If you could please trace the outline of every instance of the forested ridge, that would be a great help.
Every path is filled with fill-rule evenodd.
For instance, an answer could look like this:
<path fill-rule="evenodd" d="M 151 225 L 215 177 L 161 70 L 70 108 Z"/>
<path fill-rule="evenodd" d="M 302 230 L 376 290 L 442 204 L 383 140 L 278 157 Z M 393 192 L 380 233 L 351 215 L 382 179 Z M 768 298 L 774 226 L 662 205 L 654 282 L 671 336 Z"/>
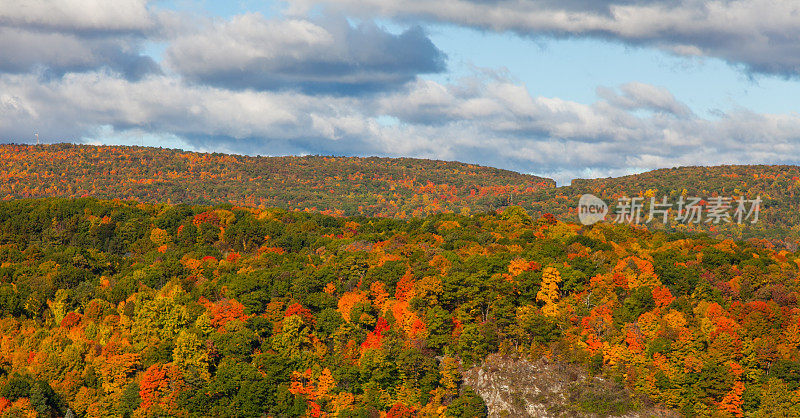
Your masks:
<path fill-rule="evenodd" d="M 144 202 L 202 204 L 228 203 L 245 206 L 268 208 L 279 207 L 291 210 L 317 211 L 338 216 L 360 215 L 403 218 L 445 212 L 484 212 L 507 206 L 515 195 L 528 195 L 536 190 L 556 185 L 552 180 L 494 168 L 462 163 L 405 158 L 370 158 L 314 156 L 296 157 L 251 157 L 238 155 L 197 153 L 149 147 L 101 146 L 56 144 L 52 145 L 0 145 L 0 198 L 71 197 L 94 197 L 110 199 L 133 199 Z"/>
<path fill-rule="evenodd" d="M 620 197 L 642 197 L 649 204 L 650 196 L 659 201 L 664 198 L 674 205 L 681 196 L 702 198 L 701 204 L 705 207 L 712 197 L 754 199 L 758 197 L 762 200 L 758 222 L 752 224 L 746 221 L 739 225 L 735 222 L 715 224 L 677 222 L 672 214 L 666 227 L 657 222 L 649 223 L 648 228 L 658 228 L 678 232 L 699 232 L 722 238 L 744 239 L 749 238 L 766 239 L 778 246 L 796 249 L 800 238 L 800 167 L 787 165 L 751 165 L 709 167 L 697 166 L 655 170 L 643 173 L 615 178 L 577 179 L 569 186 L 539 190 L 531 203 L 525 207 L 533 213 L 553 213 L 566 220 L 576 219 L 575 215 L 579 197 L 586 192 L 603 198 L 609 205 L 615 205 Z"/>
<path fill-rule="evenodd" d="M 663 169 L 618 178 L 574 180 L 570 186 L 557 187 L 550 179 L 470 164 L 406 158 L 304 157 L 252 157 L 236 155 L 197 153 L 148 147 L 102 146 L 57 144 L 53 145 L 0 145 L 0 199 L 48 197 L 95 197 L 109 199 L 130 199 L 152 203 L 220 204 L 227 203 L 244 206 L 318 212 L 336 216 L 371 216 L 404 219 L 439 213 L 484 213 L 515 205 L 520 206 L 536 217 L 549 213 L 564 221 L 575 222 L 579 197 L 587 192 L 600 197 L 613 208 L 620 197 L 641 197 L 648 205 L 650 197 L 675 203 L 679 197 L 698 197 L 705 208 L 709 199 L 716 196 L 728 198 L 762 199 L 759 221 L 755 223 L 681 223 L 672 216 L 666 226 L 654 221 L 646 227 L 676 232 L 703 232 L 719 238 L 745 239 L 752 238 L 766 239 L 778 247 L 796 249 L 800 237 L 800 167 L 783 165 L 695 167 Z"/>
<path fill-rule="evenodd" d="M 488 214 L 438 214 L 409 220 L 363 217 L 334 217 L 316 213 L 224 205 L 196 206 L 97 200 L 45 198 L 0 202 L 0 415 L 11 416 L 153 416 L 485 416 L 484 401 L 462 382 L 462 371 L 491 354 L 574 363 L 628 391 L 632 396 L 577 394 L 561 413 L 621 414 L 641 410 L 641 396 L 689 416 L 797 416 L 800 385 L 800 310 L 797 303 L 800 255 L 759 241 L 720 240 L 703 235 L 654 231 L 608 223 L 585 226 L 563 222 L 550 215 L 533 217 L 516 205 Z"/>

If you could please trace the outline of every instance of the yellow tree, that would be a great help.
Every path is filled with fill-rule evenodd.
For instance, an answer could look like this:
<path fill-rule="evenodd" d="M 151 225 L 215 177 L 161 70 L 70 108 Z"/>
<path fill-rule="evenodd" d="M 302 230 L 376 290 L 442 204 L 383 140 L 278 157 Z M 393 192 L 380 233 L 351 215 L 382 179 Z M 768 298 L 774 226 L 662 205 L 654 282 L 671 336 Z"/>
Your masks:
<path fill-rule="evenodd" d="M 151 232 L 150 237 L 151 241 L 158 246 L 164 245 L 170 243 L 171 239 L 168 232 L 162 229 L 158 228 L 154 228 Z"/>
<path fill-rule="evenodd" d="M 448 396 L 455 396 L 458 392 L 458 388 L 461 382 L 460 365 L 456 359 L 448 355 L 443 358 L 440 364 L 441 373 L 440 386 Z"/>
<path fill-rule="evenodd" d="M 318 378 L 317 392 L 321 396 L 325 396 L 335 387 L 336 383 L 329 368 L 324 368 Z"/>
<path fill-rule="evenodd" d="M 561 281 L 561 276 L 559 271 L 555 268 L 551 267 L 547 267 L 543 271 L 541 286 L 539 291 L 536 296 L 537 300 L 545 303 L 545 305 L 542 309 L 542 312 L 547 316 L 556 316 L 558 313 L 556 302 L 559 298 L 559 289 L 558 285 Z"/>
<path fill-rule="evenodd" d="M 208 353 L 204 348 L 204 340 L 198 334 L 185 330 L 181 330 L 175 342 L 175 347 L 173 350 L 173 364 L 177 366 L 182 370 L 188 372 L 195 373 L 201 378 L 206 380 L 210 379 L 209 367 L 210 361 Z"/>

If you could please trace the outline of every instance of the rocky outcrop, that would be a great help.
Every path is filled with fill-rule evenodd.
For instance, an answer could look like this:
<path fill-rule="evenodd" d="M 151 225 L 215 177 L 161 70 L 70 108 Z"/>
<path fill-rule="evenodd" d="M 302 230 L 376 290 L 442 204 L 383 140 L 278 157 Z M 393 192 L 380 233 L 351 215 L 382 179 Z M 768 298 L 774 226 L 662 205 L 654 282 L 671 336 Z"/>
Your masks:
<path fill-rule="evenodd" d="M 472 388 L 484 399 L 489 411 L 489 417 L 559 417 L 566 416 L 603 417 L 607 416 L 628 417 L 677 417 L 679 414 L 644 404 L 642 400 L 634 398 L 622 387 L 600 377 L 591 377 L 579 366 L 544 358 L 534 361 L 504 357 L 495 354 L 488 357 L 482 365 L 474 367 L 464 372 L 464 383 Z"/>

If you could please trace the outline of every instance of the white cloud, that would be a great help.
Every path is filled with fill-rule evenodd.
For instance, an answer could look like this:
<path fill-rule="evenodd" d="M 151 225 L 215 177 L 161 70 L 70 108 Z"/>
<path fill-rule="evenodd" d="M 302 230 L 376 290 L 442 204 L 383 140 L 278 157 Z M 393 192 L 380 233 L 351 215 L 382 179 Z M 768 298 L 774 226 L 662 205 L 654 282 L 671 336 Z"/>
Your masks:
<path fill-rule="evenodd" d="M 489 71 L 448 84 L 420 78 L 418 74 L 443 69 L 444 56 L 417 27 L 398 35 L 368 23 L 353 28 L 344 18 L 265 18 L 254 13 L 216 21 L 192 21 L 149 8 L 146 1 L 127 0 L 116 3 L 71 0 L 53 1 L 12 2 L 0 0 L 0 105 L 0 142 L 21 141 L 38 131 L 46 141 L 77 141 L 88 138 L 131 143 L 144 136 L 149 143 L 165 137 L 165 145 L 184 144 L 187 148 L 269 155 L 310 154 L 408 156 L 465 161 L 551 176 L 563 183 L 576 176 L 625 174 L 650 168 L 731 163 L 800 163 L 800 114 L 759 114 L 740 108 L 709 119 L 696 114 L 666 88 L 637 82 L 598 88 L 599 99 L 592 104 L 532 95 L 525 85 Z M 608 37 L 638 44 L 649 44 L 686 54 L 718 56 L 760 71 L 794 74 L 793 60 L 800 62 L 798 6 L 785 1 L 770 9 L 764 0 L 753 0 L 757 8 L 740 1 L 619 1 L 548 0 L 540 2 L 495 1 L 389 2 L 339 0 L 337 5 L 369 15 L 417 16 L 503 31 L 511 30 L 530 35 L 546 34 Z M 174 72 L 164 75 L 153 61 L 141 55 L 142 43 L 149 39 L 167 40 L 166 63 Z"/>
<path fill-rule="evenodd" d="M 379 15 L 404 19 L 423 19 L 503 32 L 508 31 L 531 36 L 583 36 L 617 40 L 625 43 L 658 47 L 675 53 L 695 56 L 700 55 L 720 58 L 734 64 L 743 64 L 749 71 L 796 76 L 800 75 L 800 2 L 784 0 L 579 0 L 506 1 L 464 0 L 409 0 L 400 2 L 392 0 L 289 0 L 291 13 L 304 13 L 315 5 L 322 4 L 359 16 Z"/>
<path fill-rule="evenodd" d="M 305 19 L 267 19 L 257 13 L 238 15 L 226 21 L 217 21 L 185 33 L 173 40 L 166 52 L 167 65 L 190 80 L 200 83 L 239 89 L 273 90 L 289 88 L 321 93 L 357 94 L 363 91 L 377 91 L 395 88 L 415 78 L 417 74 L 440 72 L 445 69 L 444 54 L 436 48 L 419 27 L 412 28 L 396 36 L 371 23 L 365 23 L 353 28 L 344 17 L 326 17 L 313 21 Z"/>
<path fill-rule="evenodd" d="M 77 141 L 85 137 L 95 138 L 111 129 L 117 137 L 131 130 L 152 135 L 178 136 L 197 149 L 232 150 L 239 152 L 268 154 L 318 150 L 335 146 L 327 144 L 348 137 L 343 146 L 353 146 L 359 137 L 374 137 L 367 132 L 375 123 L 353 109 L 360 105 L 355 99 L 310 96 L 289 92 L 284 93 L 224 90 L 217 88 L 189 85 L 177 78 L 168 76 L 150 76 L 138 81 L 131 81 L 107 72 L 74 73 L 45 82 L 32 75 L 8 75 L 0 76 L 0 127 L 0 142 L 14 142 L 30 138 L 31 132 L 39 132 L 46 141 Z"/>
<path fill-rule="evenodd" d="M 292 153 L 403 156 L 458 160 L 553 176 L 563 183 L 588 172 L 616 174 L 643 169 L 689 165 L 745 163 L 797 163 L 800 152 L 800 114 L 761 114 L 740 110 L 709 120 L 685 111 L 685 106 L 664 89 L 640 83 L 619 86 L 620 95 L 608 88 L 606 98 L 590 104 L 530 95 L 522 85 L 499 79 L 474 79 L 446 85 L 423 79 L 409 84 L 405 90 L 384 93 L 377 96 L 343 97 L 274 92 L 238 91 L 188 84 L 173 76 L 150 76 L 134 82 L 107 72 L 78 73 L 43 82 L 32 75 L 0 75 L 0 141 L 7 142 L 27 138 L 36 130 L 47 140 L 74 140 L 95 135 L 99 128 L 111 129 L 118 138 L 130 131 L 153 137 L 166 134 L 174 144 L 177 137 L 195 149 L 211 149 L 270 155 Z M 642 105 L 670 110 L 648 114 L 636 113 Z M 389 116 L 399 123 L 383 124 L 378 121 Z M 648 99 L 641 92 L 654 92 Z"/>
<path fill-rule="evenodd" d="M 142 31 L 152 29 L 154 23 L 150 12 L 147 7 L 148 0 L 23 0 L 0 0 L 0 24 L 12 26 L 36 27 L 42 29 L 64 30 L 71 31 L 114 31 L 119 32 Z"/>
<path fill-rule="evenodd" d="M 620 88 L 622 94 L 618 94 L 611 90 L 606 88 L 598 88 L 598 94 L 602 97 L 620 108 L 633 110 L 642 109 L 668 113 L 677 116 L 689 116 L 693 113 L 688 106 L 677 101 L 673 95 L 665 88 L 637 82 L 632 82 L 622 85 Z"/>
<path fill-rule="evenodd" d="M 147 74 L 160 71 L 158 65 L 149 57 L 141 55 L 138 51 L 141 40 L 126 36 L 98 37 L 84 37 L 70 33 L 47 32 L 0 26 L 0 64 L 0 72 L 17 73 L 35 72 L 58 76 L 70 71 L 85 71 L 103 67 L 117 71 L 129 78 L 139 78 Z"/>
<path fill-rule="evenodd" d="M 162 30 L 161 20 L 168 21 L 169 14 L 159 15 L 149 10 L 145 0 L 125 0 L 113 1 L 91 0 L 38 0 L 22 1 L 0 0 L 0 73 L 25 73 L 36 72 L 46 77 L 59 76 L 69 72 L 90 71 L 100 68 L 106 68 L 120 73 L 131 79 L 137 79 L 147 74 L 160 72 L 159 67 L 152 58 L 141 54 L 141 47 L 147 38 Z"/>

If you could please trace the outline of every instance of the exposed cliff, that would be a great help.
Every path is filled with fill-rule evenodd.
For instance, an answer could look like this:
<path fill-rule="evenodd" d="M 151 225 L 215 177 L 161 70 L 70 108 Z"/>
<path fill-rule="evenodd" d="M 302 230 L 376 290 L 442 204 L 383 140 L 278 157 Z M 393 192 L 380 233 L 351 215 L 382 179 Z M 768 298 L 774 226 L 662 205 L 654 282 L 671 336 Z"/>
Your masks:
<path fill-rule="evenodd" d="M 495 354 L 489 356 L 482 365 L 473 367 L 464 373 L 464 383 L 474 389 L 485 401 L 489 410 L 489 417 L 559 417 L 563 416 L 602 417 L 610 416 L 629 417 L 678 417 L 678 413 L 657 408 L 643 400 L 633 396 L 621 386 L 597 376 L 591 377 L 579 366 L 544 358 L 534 361 L 504 357 Z"/>

